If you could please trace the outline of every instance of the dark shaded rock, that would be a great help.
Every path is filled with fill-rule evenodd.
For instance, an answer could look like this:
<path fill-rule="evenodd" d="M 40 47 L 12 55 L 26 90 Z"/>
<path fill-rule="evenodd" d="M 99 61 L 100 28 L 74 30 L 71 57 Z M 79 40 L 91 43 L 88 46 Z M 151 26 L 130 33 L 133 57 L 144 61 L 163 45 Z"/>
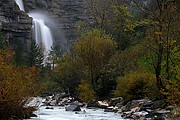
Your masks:
<path fill-rule="evenodd" d="M 106 112 L 117 112 L 119 110 L 117 108 L 112 106 L 113 107 L 108 107 L 103 111 Z"/>
<path fill-rule="evenodd" d="M 25 45 L 26 47 L 24 48 L 28 48 L 31 42 L 31 35 L 32 19 L 24 12 L 19 10 L 19 8 L 16 4 L 14 0 L 1 0 L 0 3 L 0 30 L 3 34 L 3 40 L 5 44 L 12 47 L 13 48 L 15 48 L 18 42 L 19 41 Z"/>
<path fill-rule="evenodd" d="M 166 104 L 164 100 L 157 100 L 159 101 L 154 101 L 154 102 L 151 107 L 152 109 L 165 108 L 166 106 Z"/>
<path fill-rule="evenodd" d="M 108 101 L 109 106 L 116 106 L 117 104 L 120 105 L 121 103 L 121 106 L 124 102 L 123 98 L 122 97 L 118 97 L 116 98 L 111 98 L 109 102 Z"/>
<path fill-rule="evenodd" d="M 157 110 L 149 112 L 149 114 L 145 115 L 145 118 L 152 118 L 152 120 L 170 120 L 170 111 L 168 111 L 164 109 L 160 110 Z"/>
<path fill-rule="evenodd" d="M 87 104 L 87 108 L 97 108 L 98 106 L 98 105 L 97 101 L 89 101 Z"/>
<path fill-rule="evenodd" d="M 55 108 L 51 107 L 48 106 L 44 109 L 53 109 Z"/>
<path fill-rule="evenodd" d="M 127 111 L 131 111 L 131 109 L 138 107 L 141 109 L 144 108 L 142 107 L 152 103 L 152 101 L 148 99 L 142 99 L 140 100 L 135 100 L 128 102 L 123 108 L 122 106 L 122 110 L 123 112 Z"/>
<path fill-rule="evenodd" d="M 149 112 L 142 111 L 140 112 L 138 112 L 132 113 L 131 118 L 136 119 L 141 119 L 145 118 L 145 114 L 146 116 L 148 113 Z"/>
<path fill-rule="evenodd" d="M 115 107 L 118 107 L 116 108 L 120 109 L 124 106 L 120 103 L 117 103 Z"/>
<path fill-rule="evenodd" d="M 39 117 L 37 115 L 33 113 L 30 117 Z"/>

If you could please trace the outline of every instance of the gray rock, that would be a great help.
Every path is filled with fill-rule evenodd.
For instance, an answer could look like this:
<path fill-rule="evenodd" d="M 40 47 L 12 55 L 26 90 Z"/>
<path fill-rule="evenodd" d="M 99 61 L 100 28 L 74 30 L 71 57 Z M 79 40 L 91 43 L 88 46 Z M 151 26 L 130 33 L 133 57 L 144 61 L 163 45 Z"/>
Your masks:
<path fill-rule="evenodd" d="M 69 105 L 65 107 L 65 110 L 68 111 L 81 111 L 80 106 L 76 105 Z"/>
<path fill-rule="evenodd" d="M 101 108 L 105 109 L 106 108 L 110 105 L 106 102 L 108 101 L 98 101 L 97 104 L 98 102 L 98 107 Z"/>
<path fill-rule="evenodd" d="M 75 101 L 71 103 L 65 107 L 65 110 L 68 111 L 81 111 L 81 107 L 80 109 L 81 103 L 77 102 L 79 101 Z"/>
<path fill-rule="evenodd" d="M 131 109 L 138 107 L 141 109 L 145 106 L 152 103 L 152 101 L 148 99 L 143 99 L 139 100 L 134 100 L 127 103 L 122 109 L 123 112 L 130 111 L 131 111 Z"/>
<path fill-rule="evenodd" d="M 109 106 L 116 106 L 118 103 L 118 106 L 123 104 L 124 102 L 123 98 L 122 97 L 119 97 L 115 98 L 111 98 L 109 102 L 108 101 Z"/>
<path fill-rule="evenodd" d="M 16 47 L 18 41 L 20 41 L 26 45 L 24 50 L 25 52 L 30 45 L 31 41 L 31 35 L 32 19 L 24 12 L 19 10 L 19 8 L 16 4 L 14 0 L 1 0 L 0 3 L 0 23 L 1 25 L 0 29 L 3 34 L 3 41 L 8 45 L 12 47 Z"/>
<path fill-rule="evenodd" d="M 54 36 L 55 42 L 60 43 L 63 52 L 65 48 L 66 49 L 68 42 L 72 40 L 76 40 L 78 36 L 77 35 L 75 31 L 76 27 L 76 22 L 78 22 L 80 20 L 84 20 L 88 19 L 88 17 L 85 13 L 85 12 L 87 8 L 85 7 L 84 0 L 23 0 L 24 2 L 25 8 L 27 13 L 28 12 L 34 10 L 44 10 L 45 14 L 54 20 L 55 26 L 49 26 L 51 29 Z"/>

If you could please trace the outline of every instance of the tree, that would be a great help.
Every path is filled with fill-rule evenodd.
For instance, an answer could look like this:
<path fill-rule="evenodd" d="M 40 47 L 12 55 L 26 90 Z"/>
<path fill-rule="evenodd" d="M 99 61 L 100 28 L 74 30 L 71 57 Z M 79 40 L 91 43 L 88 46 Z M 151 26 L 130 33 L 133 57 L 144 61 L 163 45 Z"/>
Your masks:
<path fill-rule="evenodd" d="M 16 43 L 14 50 L 15 48 L 14 52 L 15 50 L 15 56 L 14 57 L 16 65 L 25 65 L 25 50 L 24 52 L 25 48 L 23 41 L 19 40 L 17 40 L 17 45 Z"/>
<path fill-rule="evenodd" d="M 66 93 L 71 95 L 74 96 L 76 95 L 76 91 L 79 83 L 81 82 L 79 81 L 83 78 L 83 74 L 81 70 L 81 66 L 78 63 L 76 59 L 69 55 L 66 54 L 60 58 L 56 61 L 56 67 L 54 69 L 54 79 L 53 77 L 54 82 L 58 83 L 64 92 L 66 92 Z"/>
<path fill-rule="evenodd" d="M 129 3 L 127 1 L 123 0 L 85 0 L 88 10 L 88 14 L 92 15 L 92 19 L 91 23 L 88 24 L 88 22 L 84 23 L 83 22 L 79 22 L 77 26 L 78 34 L 80 30 L 82 32 L 81 34 L 86 30 L 92 29 L 93 28 L 97 28 L 105 31 L 106 33 L 111 34 L 114 39 L 117 43 L 120 50 L 124 50 L 125 49 L 136 42 L 137 38 L 134 36 L 140 31 L 134 29 L 137 25 L 137 21 L 135 21 L 133 16 L 131 13 L 131 12 L 128 7 Z"/>
<path fill-rule="evenodd" d="M 90 14 L 93 19 L 93 21 L 95 24 L 94 23 L 95 27 L 96 27 L 100 29 L 107 30 L 109 23 L 109 21 L 111 17 L 113 12 L 112 13 L 112 8 L 113 4 L 115 4 L 117 0 L 85 0 L 85 3 L 88 9 L 88 14 Z"/>
<path fill-rule="evenodd" d="M 167 91 L 166 87 L 165 87 L 167 82 L 174 81 L 178 75 L 174 74 L 179 72 L 175 72 L 173 71 L 178 71 L 177 66 L 179 66 L 178 58 L 174 59 L 174 56 L 178 56 L 176 55 L 179 54 L 179 41 L 180 35 L 179 37 L 180 30 L 178 26 L 180 26 L 179 19 L 179 5 L 177 1 L 175 0 L 157 0 L 155 1 L 156 5 L 157 5 L 155 10 L 153 11 L 143 4 L 141 4 L 138 0 L 134 0 L 134 1 L 138 7 L 140 9 L 145 12 L 148 16 L 148 18 L 150 21 L 149 28 L 147 32 L 147 42 L 143 45 L 150 50 L 153 55 L 152 60 L 152 64 L 154 68 L 158 88 L 162 91 Z"/>
<path fill-rule="evenodd" d="M 51 49 L 53 50 L 49 51 L 49 52 L 46 63 L 47 64 L 51 65 L 49 66 L 52 67 L 53 70 L 55 67 L 55 63 L 58 59 L 58 58 L 62 57 L 63 54 L 60 46 L 58 45 L 53 46 Z"/>
<path fill-rule="evenodd" d="M 74 52 L 78 60 L 79 58 L 82 62 L 81 64 L 85 66 L 86 67 L 86 71 L 85 71 L 88 77 L 88 80 L 90 80 L 94 90 L 96 90 L 97 79 L 99 76 L 101 72 L 101 71 L 106 64 L 108 64 L 111 57 L 113 55 L 116 48 L 116 43 L 112 41 L 112 39 L 110 36 L 106 35 L 101 31 L 97 30 L 91 30 L 93 31 L 89 32 L 80 38 L 80 39 L 74 46 Z"/>
<path fill-rule="evenodd" d="M 137 41 L 136 34 L 138 31 L 134 29 L 138 26 L 137 20 L 136 22 L 135 19 L 131 12 L 130 11 L 128 7 L 129 6 L 124 3 L 123 3 L 119 5 L 114 5 L 113 7 L 114 15 L 113 19 L 110 21 L 112 24 L 112 30 L 111 35 L 112 33 L 113 37 L 118 44 L 118 46 L 120 50 L 124 50 Z"/>
<path fill-rule="evenodd" d="M 35 42 L 36 41 L 32 41 L 31 44 L 30 49 L 27 54 L 27 66 L 32 66 L 30 67 L 34 66 L 38 67 L 42 67 L 43 65 L 44 56 L 41 49 L 40 48 Z"/>

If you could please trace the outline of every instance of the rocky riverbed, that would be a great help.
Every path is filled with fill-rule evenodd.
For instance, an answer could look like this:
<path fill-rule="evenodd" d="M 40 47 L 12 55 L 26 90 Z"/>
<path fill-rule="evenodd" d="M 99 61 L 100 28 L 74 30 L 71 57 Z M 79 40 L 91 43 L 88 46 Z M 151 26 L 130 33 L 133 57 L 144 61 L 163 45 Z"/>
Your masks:
<path fill-rule="evenodd" d="M 129 102 L 125 104 L 123 98 L 120 97 L 116 98 L 112 98 L 108 101 L 96 101 L 89 103 L 81 103 L 76 100 L 73 98 L 67 95 L 57 94 L 57 95 L 45 97 L 45 98 L 38 97 L 36 98 L 32 98 L 31 102 L 27 105 L 29 106 L 33 106 L 34 105 L 39 106 L 38 110 L 34 112 L 32 119 L 37 120 L 70 120 L 74 119 L 75 120 L 123 120 L 127 119 L 144 120 L 179 120 L 179 118 L 171 118 L 170 116 L 171 110 L 172 112 L 172 107 L 170 106 L 163 108 L 159 107 L 162 105 L 161 101 L 153 101 L 149 99 L 134 100 Z"/>

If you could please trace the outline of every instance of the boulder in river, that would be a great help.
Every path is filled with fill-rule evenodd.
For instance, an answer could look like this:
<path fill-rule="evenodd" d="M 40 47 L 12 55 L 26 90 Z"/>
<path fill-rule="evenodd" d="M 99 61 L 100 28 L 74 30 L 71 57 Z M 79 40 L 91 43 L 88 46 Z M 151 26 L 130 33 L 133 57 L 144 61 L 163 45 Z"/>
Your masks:
<path fill-rule="evenodd" d="M 75 101 L 71 103 L 65 107 L 65 110 L 68 111 L 81 111 L 81 107 L 80 109 L 81 104 L 77 101 Z"/>

